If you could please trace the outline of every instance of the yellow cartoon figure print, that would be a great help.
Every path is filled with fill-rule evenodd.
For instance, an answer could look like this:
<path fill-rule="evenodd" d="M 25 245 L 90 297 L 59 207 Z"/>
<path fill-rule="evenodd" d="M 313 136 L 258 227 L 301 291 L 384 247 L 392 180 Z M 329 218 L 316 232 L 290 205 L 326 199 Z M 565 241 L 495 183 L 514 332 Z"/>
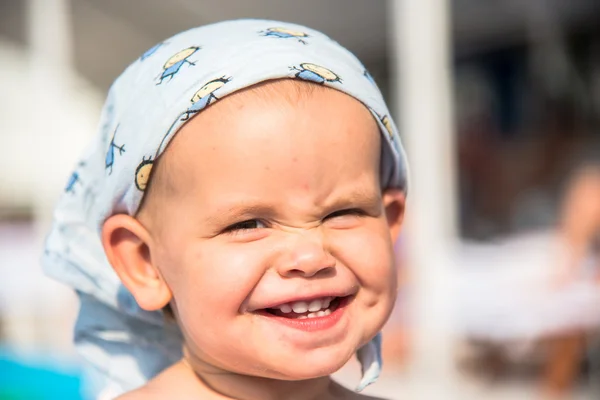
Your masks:
<path fill-rule="evenodd" d="M 260 32 L 263 36 L 279 38 L 284 39 L 290 39 L 288 38 L 297 39 L 301 44 L 306 44 L 308 43 L 302 39 L 310 36 L 304 32 L 291 30 L 291 29 L 280 27 L 273 27 Z"/>
<path fill-rule="evenodd" d="M 315 64 L 309 63 L 303 63 L 296 67 L 291 67 L 291 70 L 294 70 L 298 72 L 294 75 L 297 78 L 317 83 L 322 84 L 326 82 L 342 82 L 340 77 L 332 71 L 324 67 Z"/>
<path fill-rule="evenodd" d="M 218 100 L 214 93 L 220 89 L 232 79 L 224 76 L 210 81 L 205 84 L 195 93 L 191 99 L 192 105 L 185 111 L 181 120 L 185 121 L 195 114 L 207 107 L 212 102 Z"/>
<path fill-rule="evenodd" d="M 137 188 L 141 191 L 145 191 L 147 187 L 150 175 L 152 170 L 153 165 L 153 161 L 150 157 L 149 159 L 143 159 L 136 169 L 135 174 L 135 184 Z"/>
<path fill-rule="evenodd" d="M 381 118 L 380 119 L 382 123 L 386 129 L 391 140 L 392 139 L 393 140 L 394 139 L 393 134 L 393 129 L 392 124 L 390 118 L 386 115 Z"/>
<path fill-rule="evenodd" d="M 191 66 L 195 66 L 195 63 L 187 60 L 200 49 L 200 47 L 194 46 L 180 51 L 174 55 L 169 58 L 166 62 L 163 67 L 163 72 L 158 79 L 157 85 L 162 84 L 165 79 L 169 77 L 169 82 L 179 72 L 182 66 L 186 63 Z"/>

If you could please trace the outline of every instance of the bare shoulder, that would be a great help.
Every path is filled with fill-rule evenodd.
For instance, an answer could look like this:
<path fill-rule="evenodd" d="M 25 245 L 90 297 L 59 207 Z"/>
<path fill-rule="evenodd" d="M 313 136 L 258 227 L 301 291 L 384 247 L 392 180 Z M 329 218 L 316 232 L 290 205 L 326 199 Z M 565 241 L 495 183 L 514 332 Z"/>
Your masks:
<path fill-rule="evenodd" d="M 130 392 L 124 394 L 117 398 L 117 400 L 147 400 L 158 399 L 163 400 L 167 398 L 172 399 L 193 399 L 198 398 L 199 392 L 194 379 L 191 379 L 188 372 L 181 362 L 167 368 L 167 369 L 151 380 L 144 386 Z"/>
<path fill-rule="evenodd" d="M 174 391 L 172 387 L 170 388 L 165 384 L 164 380 L 156 380 L 156 378 L 149 382 L 144 386 L 134 390 L 126 393 L 117 398 L 116 400 L 125 400 L 158 399 L 173 398 Z"/>
<path fill-rule="evenodd" d="M 159 398 L 159 394 L 150 390 L 147 390 L 147 386 L 125 393 L 114 400 L 135 400 L 148 399 Z"/>

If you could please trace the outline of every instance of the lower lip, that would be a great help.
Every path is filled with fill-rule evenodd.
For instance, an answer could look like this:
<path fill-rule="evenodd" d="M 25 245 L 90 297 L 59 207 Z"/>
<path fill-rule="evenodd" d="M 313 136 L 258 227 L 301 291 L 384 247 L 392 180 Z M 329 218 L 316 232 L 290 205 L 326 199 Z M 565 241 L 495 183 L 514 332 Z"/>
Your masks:
<path fill-rule="evenodd" d="M 274 315 L 266 311 L 258 311 L 257 314 L 268 318 L 274 321 L 296 329 L 311 332 L 327 330 L 335 326 L 340 320 L 352 298 L 353 297 L 346 297 L 340 301 L 340 303 L 334 312 L 328 315 L 319 317 L 299 319 L 297 318 L 287 318 Z"/>

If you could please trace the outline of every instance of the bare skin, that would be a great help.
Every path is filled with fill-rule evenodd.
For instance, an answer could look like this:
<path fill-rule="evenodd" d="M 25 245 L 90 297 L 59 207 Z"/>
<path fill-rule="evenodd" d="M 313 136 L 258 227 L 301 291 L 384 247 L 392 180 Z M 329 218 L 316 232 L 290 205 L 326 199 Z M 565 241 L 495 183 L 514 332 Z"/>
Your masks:
<path fill-rule="evenodd" d="M 218 393 L 205 382 L 197 376 L 187 361 L 183 360 L 164 371 L 142 388 L 128 393 L 117 399 L 124 400 L 161 399 L 169 398 L 185 400 L 208 399 L 221 400 L 244 399 L 249 397 L 234 397 Z M 324 390 L 320 390 L 316 393 L 307 392 L 307 382 L 299 381 L 292 384 L 288 382 L 281 387 L 281 393 L 276 398 L 290 400 L 381 400 L 384 399 L 359 394 L 340 385 L 326 376 L 320 383 Z M 262 398 L 267 399 L 276 397 L 260 397 L 261 393 L 256 393 L 256 399 Z M 272 392 L 262 395 L 273 396 Z M 309 387 L 314 385 L 310 383 Z"/>
<path fill-rule="evenodd" d="M 571 281 L 578 273 L 583 260 L 588 256 L 592 242 L 600 232 L 600 168 L 589 167 L 579 171 L 573 178 L 566 194 L 563 210 L 560 230 L 564 241 L 568 245 L 569 256 L 560 285 Z M 586 333 L 581 331 L 574 331 L 549 339 L 546 344 L 548 348 L 548 361 L 543 372 L 542 385 L 542 399 L 566 399 L 573 388 L 585 350 L 586 342 Z"/>
<path fill-rule="evenodd" d="M 600 167 L 587 167 L 577 173 L 569 187 L 565 201 L 562 214 L 562 223 L 561 230 L 565 243 L 568 245 L 570 253 L 570 259 L 568 263 L 568 270 L 574 273 L 578 270 L 581 262 L 589 253 L 590 247 L 593 241 L 600 233 Z"/>

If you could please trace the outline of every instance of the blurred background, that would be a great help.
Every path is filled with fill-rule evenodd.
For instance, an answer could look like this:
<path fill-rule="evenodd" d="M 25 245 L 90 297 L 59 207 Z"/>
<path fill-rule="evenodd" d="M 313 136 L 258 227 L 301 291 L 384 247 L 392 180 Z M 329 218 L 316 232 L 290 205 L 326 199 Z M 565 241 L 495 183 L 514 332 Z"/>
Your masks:
<path fill-rule="evenodd" d="M 397 244 L 402 288 L 394 315 L 386 327 L 384 377 L 366 392 L 390 398 L 530 399 L 553 398 L 600 399 L 600 349 L 596 327 L 600 326 L 600 286 L 598 280 L 600 237 L 600 164 L 600 2 L 596 0 L 438 0 L 434 1 L 332 0 L 279 1 L 275 0 L 126 0 L 0 0 L 0 133 L 5 151 L 0 163 L 0 263 L 0 398 L 80 398 L 81 370 L 71 343 L 77 301 L 69 289 L 44 277 L 39 264 L 42 243 L 56 202 L 82 149 L 95 132 L 107 88 L 123 69 L 156 43 L 180 31 L 221 20 L 246 17 L 275 19 L 303 24 L 322 31 L 354 52 L 364 63 L 384 93 L 400 127 L 412 167 L 408 223 L 401 241 Z M 341 382 L 353 386 L 359 373 L 353 363 L 336 375 Z"/>

